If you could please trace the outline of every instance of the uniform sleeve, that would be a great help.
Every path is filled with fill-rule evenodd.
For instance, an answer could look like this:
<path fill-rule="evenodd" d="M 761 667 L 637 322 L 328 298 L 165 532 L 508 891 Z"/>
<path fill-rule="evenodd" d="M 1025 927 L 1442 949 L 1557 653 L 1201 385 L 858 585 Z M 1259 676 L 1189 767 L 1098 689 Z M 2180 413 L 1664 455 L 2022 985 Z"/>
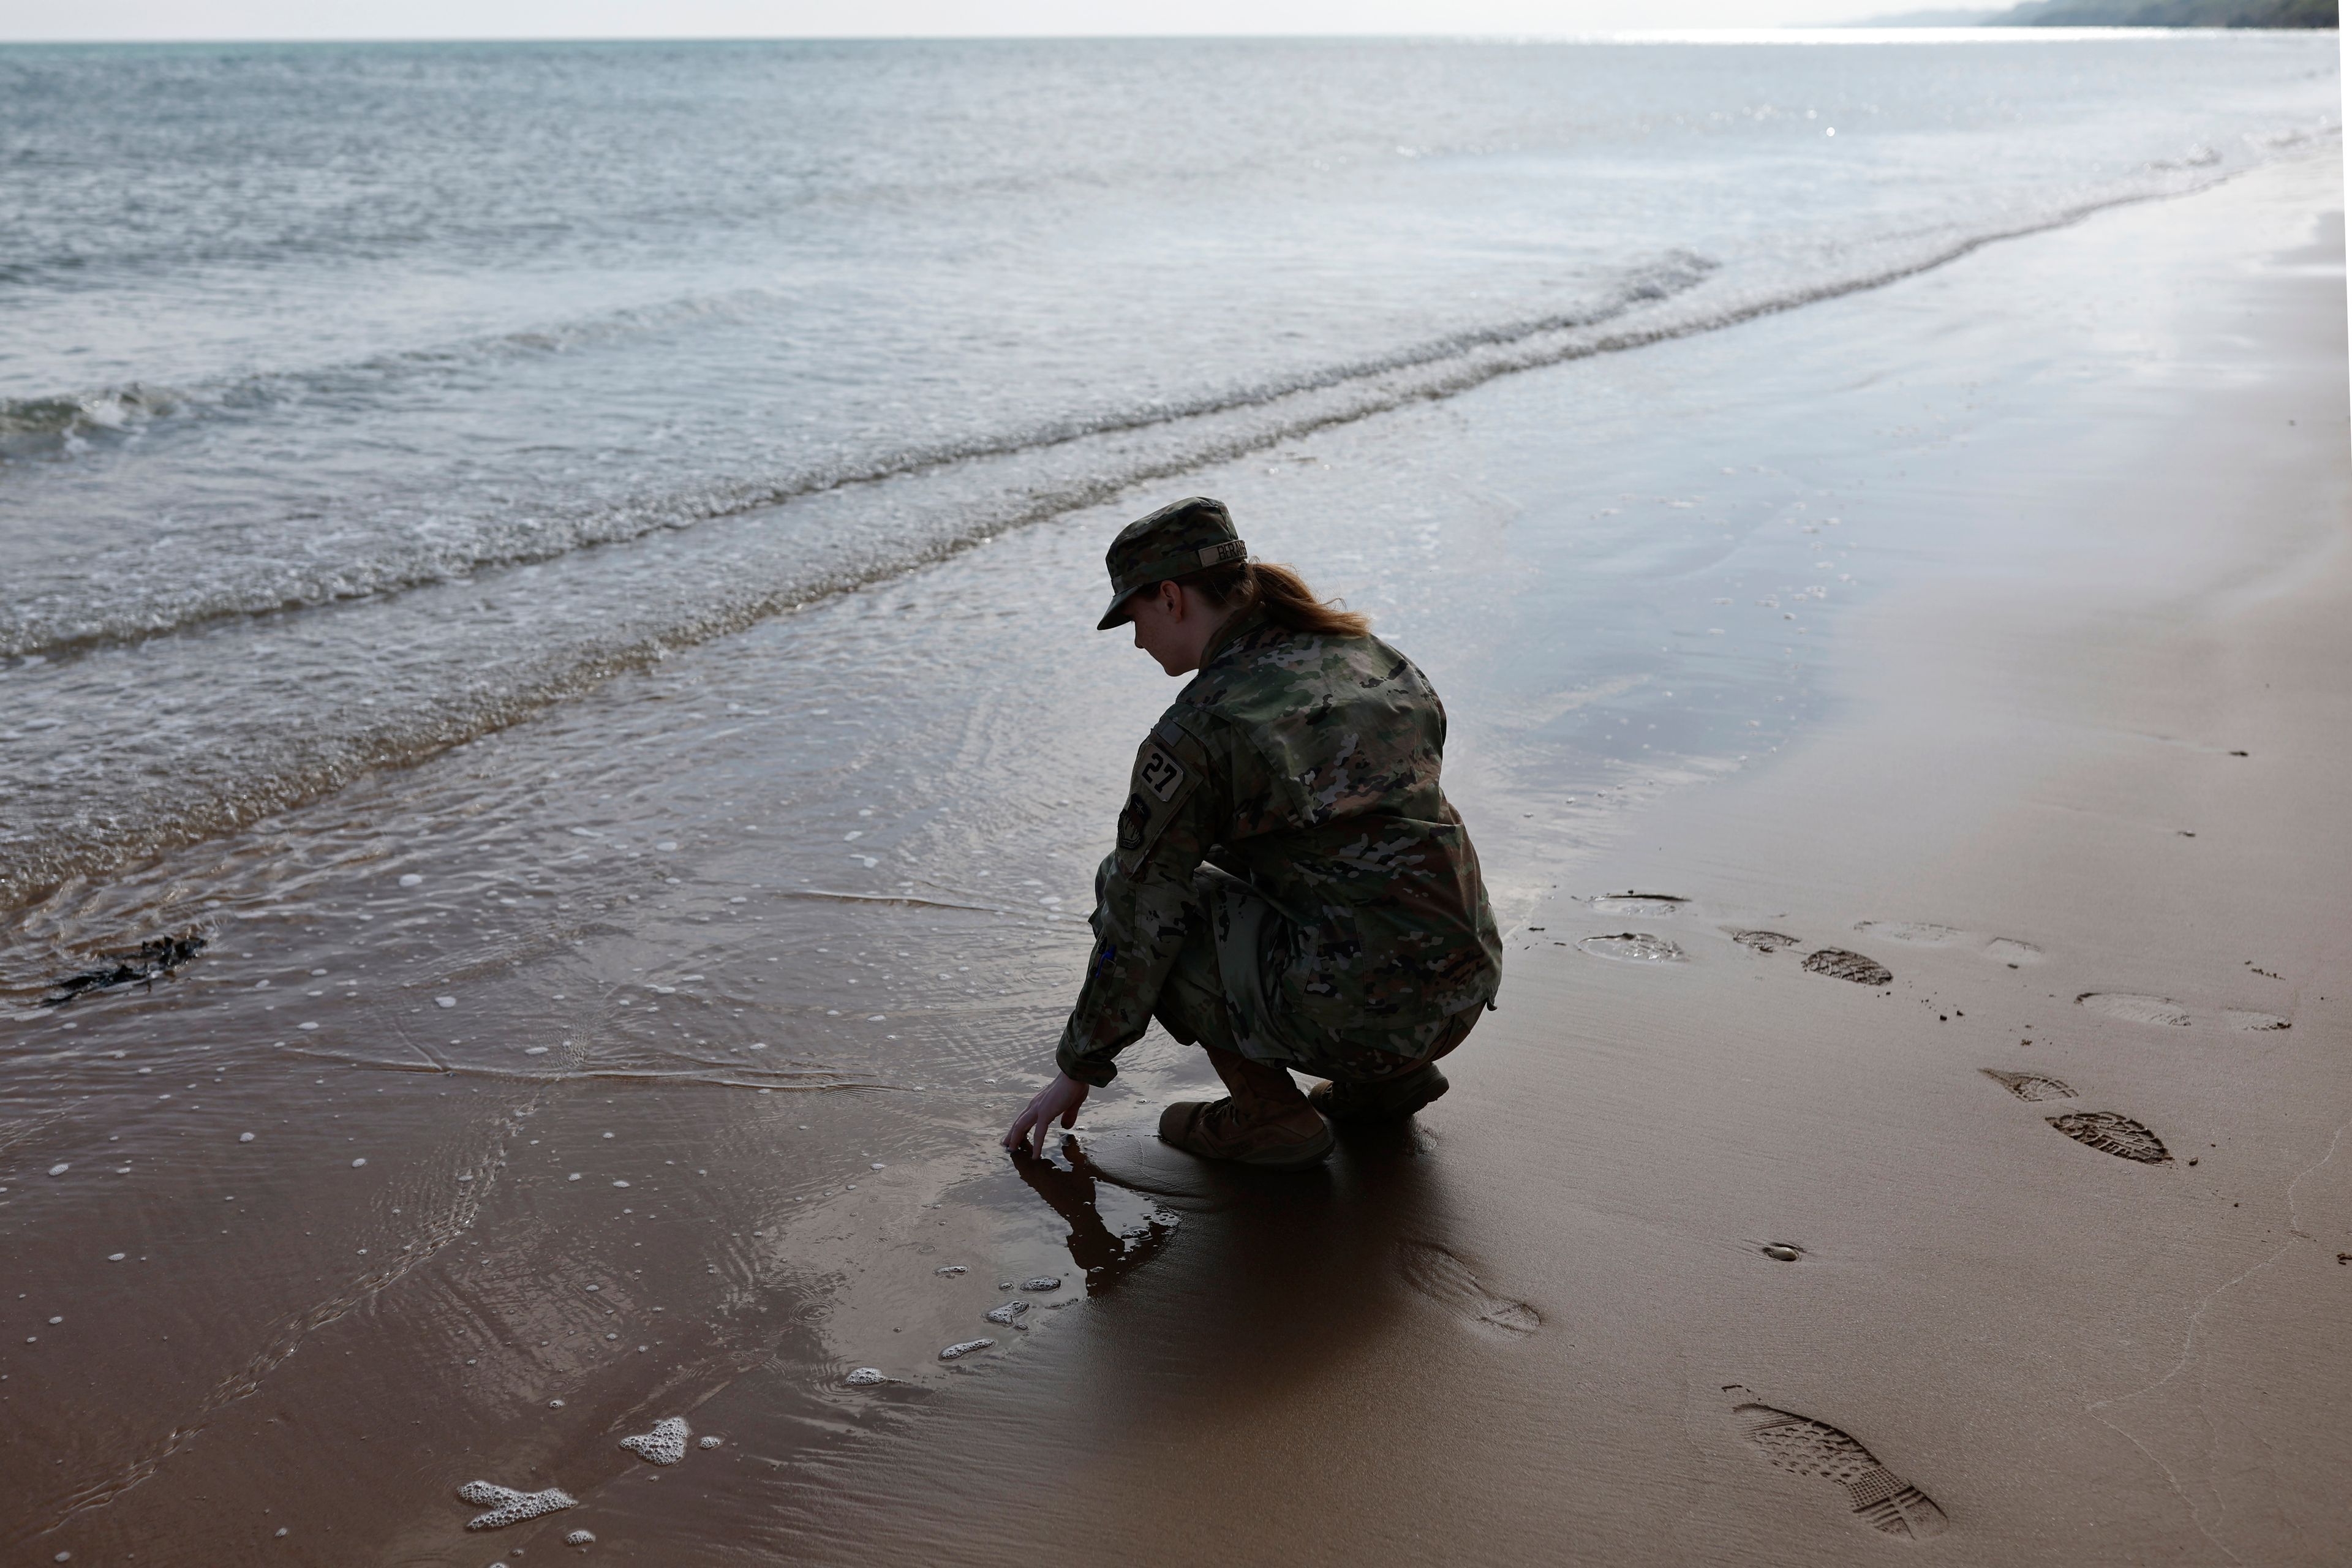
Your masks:
<path fill-rule="evenodd" d="M 1118 848 L 1102 865 L 1092 922 L 1097 937 L 1081 990 L 1056 1051 L 1060 1070 L 1077 1080 L 1100 1088 L 1116 1075 L 1112 1058 L 1145 1032 L 1162 985 L 1185 939 L 1188 919 L 1200 918 L 1193 889 L 1194 873 L 1225 818 L 1229 792 L 1214 751 L 1172 722 L 1162 721 L 1139 752 L 1118 826 Z"/>

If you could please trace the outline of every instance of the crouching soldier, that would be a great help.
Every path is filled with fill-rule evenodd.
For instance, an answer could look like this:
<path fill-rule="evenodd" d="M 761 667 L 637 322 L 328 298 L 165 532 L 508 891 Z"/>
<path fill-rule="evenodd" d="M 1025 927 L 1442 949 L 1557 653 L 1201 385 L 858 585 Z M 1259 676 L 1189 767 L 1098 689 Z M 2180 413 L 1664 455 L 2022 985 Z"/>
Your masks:
<path fill-rule="evenodd" d="M 1056 1056 L 1060 1073 L 1023 1111 L 1003 1140 L 1008 1148 L 1042 1147 L 1052 1121 L 1069 1126 L 1090 1089 L 1111 1081 L 1115 1057 L 1156 1018 L 1179 1042 L 1202 1046 L 1229 1096 L 1168 1106 L 1159 1125 L 1161 1140 L 1201 1157 L 1276 1167 L 1312 1165 L 1331 1150 L 1333 1123 L 1407 1118 L 1449 1088 L 1435 1061 L 1461 1044 L 1498 989 L 1500 945 L 1468 833 L 1439 786 L 1444 710 L 1420 669 L 1370 632 L 1365 617 L 1319 603 L 1288 567 L 1251 562 L 1221 502 L 1194 497 L 1156 511 L 1122 530 L 1107 555 L 1113 599 L 1097 629 L 1132 623 L 1135 642 L 1171 676 L 1194 676 L 1142 743 L 1118 826 L 1117 847 L 1097 873 L 1094 950 Z M 1293 1070 L 1328 1079 L 1302 1094 Z"/>

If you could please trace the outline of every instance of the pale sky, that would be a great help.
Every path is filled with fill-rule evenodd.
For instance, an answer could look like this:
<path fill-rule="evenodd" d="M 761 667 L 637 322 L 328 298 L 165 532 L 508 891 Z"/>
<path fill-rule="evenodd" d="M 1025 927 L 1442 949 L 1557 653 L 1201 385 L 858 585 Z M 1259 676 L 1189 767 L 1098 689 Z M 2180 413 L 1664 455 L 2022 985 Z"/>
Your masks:
<path fill-rule="evenodd" d="M 0 0 L 0 41 L 366 38 L 677 37 L 1391 34 L 1559 34 L 1635 29 L 1758 27 L 1838 22 L 1953 0 L 1134 0 L 1127 5 L 1088 0 Z"/>

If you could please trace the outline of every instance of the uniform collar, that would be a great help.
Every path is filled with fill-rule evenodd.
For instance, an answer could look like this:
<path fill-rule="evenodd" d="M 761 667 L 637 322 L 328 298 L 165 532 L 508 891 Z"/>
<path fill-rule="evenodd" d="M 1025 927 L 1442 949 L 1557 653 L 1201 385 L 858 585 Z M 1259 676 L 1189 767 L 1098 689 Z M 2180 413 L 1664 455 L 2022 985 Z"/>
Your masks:
<path fill-rule="evenodd" d="M 1267 624 L 1264 606 L 1253 605 L 1229 618 L 1204 646 L 1199 667 L 1204 672 L 1241 639 L 1252 632 L 1261 629 Z"/>

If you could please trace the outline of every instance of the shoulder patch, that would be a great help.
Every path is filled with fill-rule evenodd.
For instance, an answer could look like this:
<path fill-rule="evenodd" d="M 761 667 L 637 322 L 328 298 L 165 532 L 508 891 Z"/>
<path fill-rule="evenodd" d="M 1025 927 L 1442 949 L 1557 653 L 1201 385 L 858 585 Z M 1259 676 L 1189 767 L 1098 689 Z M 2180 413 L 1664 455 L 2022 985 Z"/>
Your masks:
<path fill-rule="evenodd" d="M 1139 759 L 1136 773 L 1136 782 L 1163 803 L 1171 801 L 1187 779 L 1187 770 L 1162 745 L 1147 744 Z"/>
<path fill-rule="evenodd" d="M 1153 738 L 1147 739 L 1138 752 L 1128 796 L 1118 824 L 1118 861 L 1130 873 L 1137 868 L 1168 824 L 1180 814 L 1200 780 L 1197 764 L 1189 764 L 1178 757 L 1179 746 L 1193 753 L 1187 736 L 1179 729 L 1163 742 L 1157 730 Z"/>

